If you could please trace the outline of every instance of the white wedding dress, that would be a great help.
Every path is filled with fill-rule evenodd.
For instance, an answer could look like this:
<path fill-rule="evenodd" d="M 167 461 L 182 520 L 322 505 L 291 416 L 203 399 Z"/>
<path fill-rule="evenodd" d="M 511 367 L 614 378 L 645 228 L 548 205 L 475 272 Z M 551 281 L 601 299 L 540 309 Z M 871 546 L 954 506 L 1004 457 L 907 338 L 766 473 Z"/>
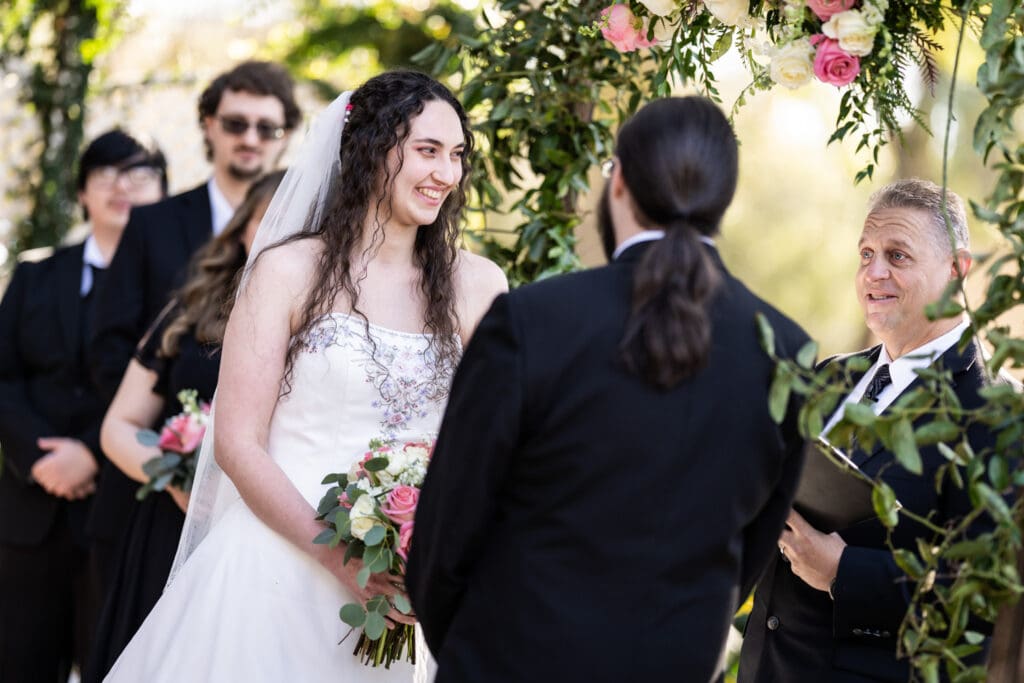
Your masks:
<path fill-rule="evenodd" d="M 413 666 L 396 662 L 389 670 L 363 665 L 353 653 L 357 632 L 339 644 L 351 629 L 338 618 L 341 605 L 356 600 L 331 573 L 262 523 L 240 498 L 235 498 L 182 567 L 105 680 L 113 683 L 206 682 L 328 683 L 414 681 Z M 314 509 L 327 488 L 320 482 L 327 473 L 344 471 L 365 452 L 371 437 L 411 438 L 436 434 L 448 395 L 451 371 L 436 376 L 428 335 L 398 332 L 371 325 L 369 340 L 362 319 L 342 314 L 321 317 L 296 354 L 290 391 L 278 402 L 272 420 L 267 450 Z M 417 657 L 427 660 L 425 649 L 420 646 Z"/>

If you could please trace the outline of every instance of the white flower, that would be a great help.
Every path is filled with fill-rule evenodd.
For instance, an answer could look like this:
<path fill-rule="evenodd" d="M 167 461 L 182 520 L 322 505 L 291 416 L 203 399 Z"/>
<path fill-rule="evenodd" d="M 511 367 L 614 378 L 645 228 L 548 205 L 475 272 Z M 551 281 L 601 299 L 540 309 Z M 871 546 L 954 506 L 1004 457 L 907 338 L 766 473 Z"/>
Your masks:
<path fill-rule="evenodd" d="M 350 467 L 348 474 L 348 483 L 356 483 L 359 478 L 361 471 L 361 467 L 362 463 L 360 460 L 356 460 Z"/>
<path fill-rule="evenodd" d="M 878 25 L 871 26 L 858 10 L 848 10 L 834 15 L 822 25 L 822 31 L 827 37 L 837 40 L 840 48 L 851 55 L 858 56 L 865 56 L 871 54 Z"/>
<path fill-rule="evenodd" d="M 385 455 L 388 459 L 388 464 L 384 471 L 393 477 L 397 476 L 409 465 L 409 456 L 404 450 L 391 450 Z"/>
<path fill-rule="evenodd" d="M 672 13 L 676 8 L 676 3 L 672 0 L 639 0 L 642 5 L 652 14 L 663 17 Z"/>
<path fill-rule="evenodd" d="M 375 522 L 372 518 L 360 517 L 361 518 L 352 519 L 350 525 L 351 534 L 356 538 L 360 540 L 364 540 L 367 533 L 375 526 Z"/>
<path fill-rule="evenodd" d="M 672 23 L 663 19 L 655 21 L 653 37 L 654 41 L 660 45 L 668 45 L 672 39 L 679 25 L 679 21 Z M 645 24 L 645 29 L 649 25 Z"/>
<path fill-rule="evenodd" d="M 353 536 L 361 540 L 365 538 L 365 536 L 375 524 L 375 502 L 373 497 L 367 493 L 358 498 L 349 512 L 350 522 L 350 529 Z"/>
<path fill-rule="evenodd" d="M 722 23 L 729 26 L 745 26 L 751 21 L 748 13 L 749 3 L 747 0 L 704 0 L 705 8 L 717 19 Z"/>
<path fill-rule="evenodd" d="M 796 89 L 809 82 L 813 75 L 813 58 L 814 50 L 808 39 L 804 38 L 785 44 L 777 49 L 772 59 L 770 67 L 770 74 L 773 81 L 790 89 Z"/>
<path fill-rule="evenodd" d="M 860 11 L 863 18 L 868 26 L 876 28 L 883 24 L 884 20 L 884 13 L 887 8 L 887 3 L 880 3 L 876 4 L 866 3 Z"/>

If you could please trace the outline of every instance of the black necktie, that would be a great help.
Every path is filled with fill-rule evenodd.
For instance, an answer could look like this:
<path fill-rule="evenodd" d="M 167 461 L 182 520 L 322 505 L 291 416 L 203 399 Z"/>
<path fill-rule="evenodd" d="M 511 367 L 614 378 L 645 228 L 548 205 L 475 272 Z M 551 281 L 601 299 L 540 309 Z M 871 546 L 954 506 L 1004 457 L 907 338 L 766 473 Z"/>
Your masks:
<path fill-rule="evenodd" d="M 98 267 L 92 264 L 88 264 L 92 274 L 92 286 L 86 296 L 91 296 L 96 292 L 105 276 L 106 272 L 105 268 Z"/>
<path fill-rule="evenodd" d="M 877 402 L 879 394 L 892 383 L 888 364 L 884 364 L 879 367 L 872 378 L 862 398 L 864 402 L 870 401 Z"/>

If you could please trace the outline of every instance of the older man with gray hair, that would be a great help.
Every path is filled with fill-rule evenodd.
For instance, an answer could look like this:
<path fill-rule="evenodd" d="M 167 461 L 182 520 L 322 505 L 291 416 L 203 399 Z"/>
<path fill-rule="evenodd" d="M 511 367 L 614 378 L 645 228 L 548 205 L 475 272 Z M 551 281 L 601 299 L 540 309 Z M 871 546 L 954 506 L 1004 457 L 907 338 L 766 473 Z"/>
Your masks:
<path fill-rule="evenodd" d="M 779 540 L 780 552 L 758 584 L 741 654 L 739 683 L 767 683 L 908 681 L 909 662 L 897 658 L 897 635 L 915 586 L 895 563 L 884 526 L 875 518 L 826 534 L 793 511 Z M 829 359 L 826 363 L 846 364 L 855 357 L 867 358 L 871 364 L 866 373 L 853 377 L 849 393 L 825 425 L 824 438 L 841 418 L 847 403 L 863 402 L 879 415 L 921 382 L 917 372 L 926 368 L 944 369 L 952 377 L 951 387 L 965 410 L 983 403 L 977 392 L 987 383 L 980 352 L 973 342 L 961 352 L 956 346 L 970 323 L 963 315 L 932 320 L 925 315 L 925 306 L 940 299 L 950 283 L 967 273 L 972 263 L 963 201 L 954 193 L 925 180 L 911 179 L 888 184 L 872 197 L 858 244 L 859 266 L 854 284 L 867 326 L 882 343 L 865 351 Z M 855 445 L 850 456 L 865 474 L 891 485 L 903 507 L 941 527 L 966 515 L 972 508 L 967 491 L 945 477 L 936 491 L 936 471 L 948 462 L 935 446 L 921 447 L 922 474 L 909 473 L 880 442 L 869 451 Z M 931 538 L 931 531 L 903 516 L 891 536 L 892 547 L 916 549 L 918 538 Z M 994 437 L 984 425 L 971 424 L 966 435 L 977 453 L 994 445 Z M 982 519 L 971 532 L 982 532 L 991 523 Z"/>

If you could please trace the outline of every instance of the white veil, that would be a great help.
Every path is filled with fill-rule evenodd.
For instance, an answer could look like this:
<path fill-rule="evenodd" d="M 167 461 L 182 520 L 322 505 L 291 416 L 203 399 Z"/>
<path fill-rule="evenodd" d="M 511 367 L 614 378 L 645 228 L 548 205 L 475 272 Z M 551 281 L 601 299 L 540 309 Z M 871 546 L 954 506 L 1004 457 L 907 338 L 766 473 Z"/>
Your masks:
<path fill-rule="evenodd" d="M 327 195 L 339 172 L 339 149 L 351 92 L 345 92 L 333 101 L 318 117 L 307 134 L 294 164 L 290 166 L 274 195 L 260 224 L 250 252 L 239 290 L 244 286 L 254 259 L 263 249 L 301 231 L 308 221 L 314 225 L 318 222 L 326 201 Z M 216 399 L 215 395 L 209 426 L 202 442 L 185 522 L 167 583 L 172 583 L 178 572 L 228 507 L 240 497 L 233 484 L 216 463 L 214 456 L 214 432 L 216 421 Z"/>

